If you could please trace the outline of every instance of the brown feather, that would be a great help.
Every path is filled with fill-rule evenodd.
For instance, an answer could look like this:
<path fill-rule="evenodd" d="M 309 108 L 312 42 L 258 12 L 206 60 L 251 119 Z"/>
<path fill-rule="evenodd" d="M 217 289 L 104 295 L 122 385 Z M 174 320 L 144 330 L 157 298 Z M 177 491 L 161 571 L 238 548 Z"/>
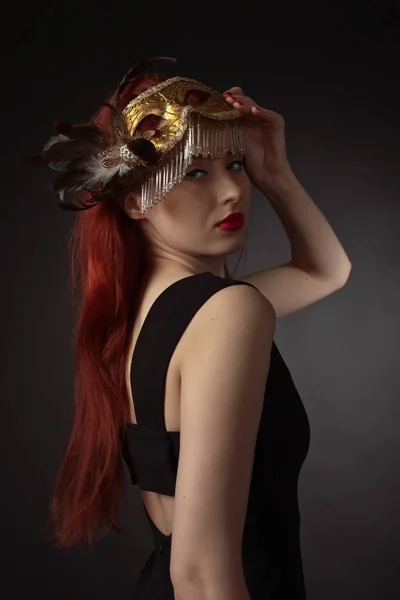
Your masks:
<path fill-rule="evenodd" d="M 93 124 L 85 124 L 73 125 L 66 121 L 60 121 L 56 123 L 55 129 L 59 133 L 67 136 L 72 139 L 79 140 L 79 139 L 86 140 L 91 140 L 99 142 L 103 139 L 103 135 L 99 128 Z"/>
<path fill-rule="evenodd" d="M 25 157 L 25 162 L 32 164 L 46 164 L 58 171 L 52 188 L 60 194 L 59 207 L 67 210 L 78 211 L 92 207 L 104 199 L 122 196 L 140 185 L 144 173 L 159 162 L 161 154 L 150 140 L 140 136 L 134 138 L 130 133 L 118 107 L 121 93 L 128 83 L 154 69 L 169 63 L 175 63 L 175 59 L 167 57 L 157 57 L 149 59 L 144 59 L 132 67 L 120 82 L 114 95 L 113 104 L 105 104 L 111 112 L 111 131 L 106 131 L 92 123 L 82 123 L 75 125 L 63 120 L 54 124 L 57 135 L 49 139 L 42 152 Z M 119 155 L 119 147 L 126 144 L 135 157 L 125 162 Z M 108 158 L 104 163 L 102 154 L 106 149 Z"/>
<path fill-rule="evenodd" d="M 67 142 L 59 142 L 42 152 L 42 163 L 47 164 L 54 162 L 64 161 L 73 155 L 77 155 L 82 156 L 90 154 L 97 154 L 106 149 L 106 144 L 99 145 L 90 140 L 85 140 L 80 139 L 76 140 L 71 140 Z"/>

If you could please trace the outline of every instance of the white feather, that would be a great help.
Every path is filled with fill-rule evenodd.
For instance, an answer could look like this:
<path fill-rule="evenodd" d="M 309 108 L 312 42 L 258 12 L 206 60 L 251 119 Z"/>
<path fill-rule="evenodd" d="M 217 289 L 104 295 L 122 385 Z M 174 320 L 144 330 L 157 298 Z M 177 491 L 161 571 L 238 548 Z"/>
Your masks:
<path fill-rule="evenodd" d="M 105 157 L 100 155 L 101 156 L 92 156 L 88 158 L 85 162 L 85 168 L 93 175 L 89 179 L 85 184 L 86 188 L 96 187 L 99 185 L 104 185 L 120 170 L 120 165 L 114 166 L 116 167 L 107 168 L 103 166 L 102 161 Z"/>
<path fill-rule="evenodd" d="M 48 150 L 50 147 L 59 142 L 66 141 L 70 141 L 69 137 L 63 134 L 60 134 L 56 136 L 52 136 L 46 143 L 43 149 L 44 152 Z"/>
<path fill-rule="evenodd" d="M 85 184 L 86 188 L 95 187 L 101 185 L 103 186 L 117 173 L 122 176 L 136 166 L 122 161 L 114 167 L 104 167 L 102 163 L 105 156 L 99 155 L 89 157 L 85 162 L 85 167 L 92 176 Z"/>
<path fill-rule="evenodd" d="M 125 174 L 130 170 L 131 170 L 132 166 L 130 166 L 126 163 L 122 163 L 119 167 L 119 173 L 121 176 Z"/>

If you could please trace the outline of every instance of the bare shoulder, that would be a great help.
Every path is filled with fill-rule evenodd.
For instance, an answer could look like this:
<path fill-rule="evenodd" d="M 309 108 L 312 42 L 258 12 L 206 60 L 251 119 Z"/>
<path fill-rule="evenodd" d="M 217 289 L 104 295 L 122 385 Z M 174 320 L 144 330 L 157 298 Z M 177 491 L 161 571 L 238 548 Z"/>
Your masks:
<path fill-rule="evenodd" d="M 242 310 L 249 314 L 253 314 L 262 316 L 265 311 L 269 314 L 267 316 L 276 314 L 271 303 L 255 286 L 239 283 L 224 288 L 215 293 L 203 306 L 204 310 L 203 313 L 205 318 L 216 309 L 219 310 L 222 308 L 233 313 L 238 310 Z"/>
<path fill-rule="evenodd" d="M 235 328 L 236 333 L 246 336 L 246 332 L 251 335 L 250 328 L 261 329 L 260 333 L 264 331 L 269 332 L 271 328 L 275 329 L 276 321 L 276 314 L 272 304 L 256 287 L 245 284 L 235 284 L 220 290 L 211 296 L 197 312 L 187 329 L 184 336 L 180 363 L 183 367 L 185 357 L 189 356 L 192 349 L 198 347 L 201 339 L 209 339 L 214 335 L 219 336 L 225 332 L 229 335 L 229 331 Z"/>

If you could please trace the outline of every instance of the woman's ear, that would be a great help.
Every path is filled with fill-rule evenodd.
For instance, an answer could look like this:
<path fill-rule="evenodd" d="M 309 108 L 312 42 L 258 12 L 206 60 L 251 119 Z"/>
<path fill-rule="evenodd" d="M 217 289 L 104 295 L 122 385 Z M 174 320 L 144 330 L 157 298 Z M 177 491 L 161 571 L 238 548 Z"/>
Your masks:
<path fill-rule="evenodd" d="M 128 193 L 121 201 L 121 208 L 129 218 L 139 220 L 147 217 L 141 213 L 140 205 L 141 199 L 141 190 L 140 189 Z"/>

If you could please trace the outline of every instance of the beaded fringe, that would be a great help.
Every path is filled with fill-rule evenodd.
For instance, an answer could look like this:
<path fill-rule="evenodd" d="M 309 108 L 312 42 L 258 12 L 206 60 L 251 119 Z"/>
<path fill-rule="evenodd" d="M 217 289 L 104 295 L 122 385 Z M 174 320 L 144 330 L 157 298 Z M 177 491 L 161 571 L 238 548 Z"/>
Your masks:
<path fill-rule="evenodd" d="M 245 153 L 245 148 L 242 133 L 235 121 L 218 121 L 209 119 L 207 124 L 203 118 L 200 127 L 200 114 L 192 113 L 188 125 L 187 131 L 183 137 L 166 156 L 165 160 L 158 165 L 154 171 L 150 171 L 144 178 L 142 184 L 141 213 L 145 214 L 147 210 L 159 202 L 171 189 L 175 185 L 181 182 L 187 169 L 195 157 L 209 158 L 213 159 L 225 156 L 228 150 L 225 145 L 226 131 L 230 133 L 230 150 L 232 154 Z"/>

